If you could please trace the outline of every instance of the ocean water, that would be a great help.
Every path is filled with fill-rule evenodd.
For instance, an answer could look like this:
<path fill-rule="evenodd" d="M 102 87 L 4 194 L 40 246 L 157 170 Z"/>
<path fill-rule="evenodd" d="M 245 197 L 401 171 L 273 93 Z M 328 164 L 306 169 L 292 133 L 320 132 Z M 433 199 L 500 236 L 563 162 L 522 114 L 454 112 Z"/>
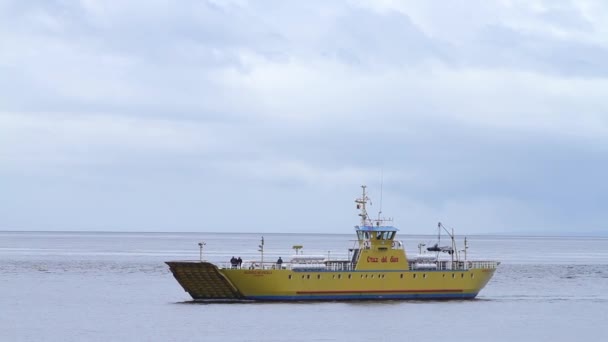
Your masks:
<path fill-rule="evenodd" d="M 469 258 L 495 259 L 502 262 L 494 277 L 475 300 L 457 301 L 391 301 L 369 302 L 266 303 L 210 304 L 193 303 L 172 276 L 164 262 L 170 260 L 199 260 L 198 242 L 204 241 L 203 259 L 224 263 L 234 256 L 251 259 L 256 257 L 261 234 L 172 233 L 8 232 L 0 232 L 0 341 L 400 341 L 573 341 L 595 339 L 602 341 L 608 337 L 608 238 L 586 237 L 533 237 L 469 236 Z M 346 257 L 355 235 L 265 234 L 266 257 L 271 260 L 292 255 L 291 245 L 302 244 L 307 254 L 328 254 L 332 258 Z M 408 252 L 415 253 L 419 242 L 434 243 L 434 237 L 401 235 Z"/>

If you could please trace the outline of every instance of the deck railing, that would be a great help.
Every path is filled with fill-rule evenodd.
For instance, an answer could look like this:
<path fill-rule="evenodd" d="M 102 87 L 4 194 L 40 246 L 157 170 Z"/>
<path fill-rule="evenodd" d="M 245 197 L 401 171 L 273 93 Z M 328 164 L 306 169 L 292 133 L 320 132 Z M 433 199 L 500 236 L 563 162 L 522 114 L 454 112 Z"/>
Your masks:
<path fill-rule="evenodd" d="M 493 261 L 470 261 L 471 264 L 469 268 L 476 269 L 496 269 L 500 263 L 501 262 Z"/>
<path fill-rule="evenodd" d="M 441 260 L 439 261 L 424 261 L 426 262 L 409 261 L 409 265 L 411 270 L 421 270 L 425 269 L 432 270 L 457 270 L 480 269 L 496 269 L 500 262 L 494 261 L 459 261 Z"/>
<path fill-rule="evenodd" d="M 319 271 L 353 271 L 355 267 L 354 263 L 348 262 L 309 263 L 311 264 L 285 262 L 281 264 L 274 262 L 249 262 L 244 262 L 239 266 L 234 266 L 229 263 L 224 263 L 217 265 L 221 268 L 228 269 L 272 270 L 277 270 L 281 269 L 285 270 L 304 271 L 314 270 Z M 417 261 L 409 261 L 409 266 L 410 270 L 421 270 L 425 269 L 432 270 L 457 270 L 480 269 L 496 269 L 500 263 L 496 261 L 449 261 L 441 260 L 432 263 L 426 262 L 426 264 L 433 264 L 432 268 L 417 267 Z"/>
<path fill-rule="evenodd" d="M 278 269 L 300 271 L 313 270 L 336 271 L 350 271 L 354 270 L 354 265 L 350 262 L 330 262 L 326 264 L 324 263 L 295 263 L 285 262 L 281 264 L 274 262 L 243 262 L 240 266 L 229 263 L 221 263 L 216 266 L 222 269 L 238 269 L 261 270 L 280 270 Z"/>

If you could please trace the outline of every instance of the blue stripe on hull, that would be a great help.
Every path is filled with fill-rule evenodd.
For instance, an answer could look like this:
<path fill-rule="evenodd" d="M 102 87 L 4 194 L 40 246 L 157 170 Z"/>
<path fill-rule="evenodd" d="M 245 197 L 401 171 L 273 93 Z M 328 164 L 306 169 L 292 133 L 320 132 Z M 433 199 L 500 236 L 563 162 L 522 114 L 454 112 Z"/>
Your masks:
<path fill-rule="evenodd" d="M 373 300 L 393 299 L 408 300 L 429 299 L 433 299 L 437 300 L 442 299 L 472 299 L 476 297 L 477 293 L 426 293 L 422 294 L 386 294 L 376 295 L 372 294 L 352 295 L 306 295 L 284 296 L 247 296 L 246 299 L 264 301 L 284 301 L 327 300 L 333 301 L 348 300 Z"/>

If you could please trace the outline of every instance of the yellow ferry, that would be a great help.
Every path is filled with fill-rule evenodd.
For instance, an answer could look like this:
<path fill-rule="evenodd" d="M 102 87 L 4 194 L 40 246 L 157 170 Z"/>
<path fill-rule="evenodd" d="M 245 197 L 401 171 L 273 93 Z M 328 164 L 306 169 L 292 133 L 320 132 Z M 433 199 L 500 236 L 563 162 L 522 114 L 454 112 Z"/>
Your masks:
<path fill-rule="evenodd" d="M 173 275 L 184 289 L 196 300 L 228 301 L 237 300 L 283 301 L 328 300 L 411 299 L 473 299 L 491 278 L 500 262 L 467 260 L 467 243 L 465 237 L 464 250 L 457 251 L 454 235 L 439 223 L 438 231 L 444 230 L 451 238 L 451 246 L 439 246 L 439 242 L 423 251 L 424 244 L 419 245 L 419 254 L 408 258 L 402 243 L 394 238 L 398 229 L 385 223 L 391 221 L 386 219 L 369 219 L 366 206 L 369 200 L 366 194 L 366 187 L 362 186 L 362 197 L 355 200 L 362 223 L 355 227 L 357 238 L 354 248 L 349 249 L 349 258 L 345 260 L 330 260 L 322 256 L 298 254 L 299 246 L 293 246 L 297 253 L 287 262 L 264 262 L 263 257 L 264 240 L 260 243 L 261 260 L 242 263 L 234 260 L 228 265 L 216 265 L 202 260 L 198 261 L 173 261 L 167 262 Z"/>

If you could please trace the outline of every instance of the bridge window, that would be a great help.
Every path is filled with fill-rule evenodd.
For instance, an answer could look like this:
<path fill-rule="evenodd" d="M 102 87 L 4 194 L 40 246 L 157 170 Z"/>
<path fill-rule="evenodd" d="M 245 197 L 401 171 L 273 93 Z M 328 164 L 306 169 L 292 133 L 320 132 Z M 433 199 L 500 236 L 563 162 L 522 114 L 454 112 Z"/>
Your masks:
<path fill-rule="evenodd" d="M 348 278 L 351 279 L 351 274 L 350 275 L 349 273 Z"/>
<path fill-rule="evenodd" d="M 321 277 L 319 273 L 317 276 L 317 279 L 320 279 Z"/>
<path fill-rule="evenodd" d="M 292 279 L 292 275 L 288 275 L 288 279 Z"/>
<path fill-rule="evenodd" d="M 403 274 L 400 274 L 400 278 L 403 279 Z"/>
<path fill-rule="evenodd" d="M 461 273 L 461 278 L 464 278 L 464 273 Z"/>
<path fill-rule="evenodd" d="M 473 279 L 474 278 L 474 274 L 472 272 L 471 274 L 471 278 Z"/>
<path fill-rule="evenodd" d="M 310 274 L 309 274 L 305 277 L 308 279 L 310 279 Z"/>
<path fill-rule="evenodd" d="M 453 272 L 452 274 L 452 278 L 455 278 L 455 274 Z"/>
<path fill-rule="evenodd" d="M 416 274 L 414 272 L 413 276 L 414 280 L 416 278 Z"/>
<path fill-rule="evenodd" d="M 423 274 L 423 278 L 426 278 L 428 276 L 425 274 Z"/>
<path fill-rule="evenodd" d="M 338 274 L 338 279 L 341 279 L 341 274 Z"/>

